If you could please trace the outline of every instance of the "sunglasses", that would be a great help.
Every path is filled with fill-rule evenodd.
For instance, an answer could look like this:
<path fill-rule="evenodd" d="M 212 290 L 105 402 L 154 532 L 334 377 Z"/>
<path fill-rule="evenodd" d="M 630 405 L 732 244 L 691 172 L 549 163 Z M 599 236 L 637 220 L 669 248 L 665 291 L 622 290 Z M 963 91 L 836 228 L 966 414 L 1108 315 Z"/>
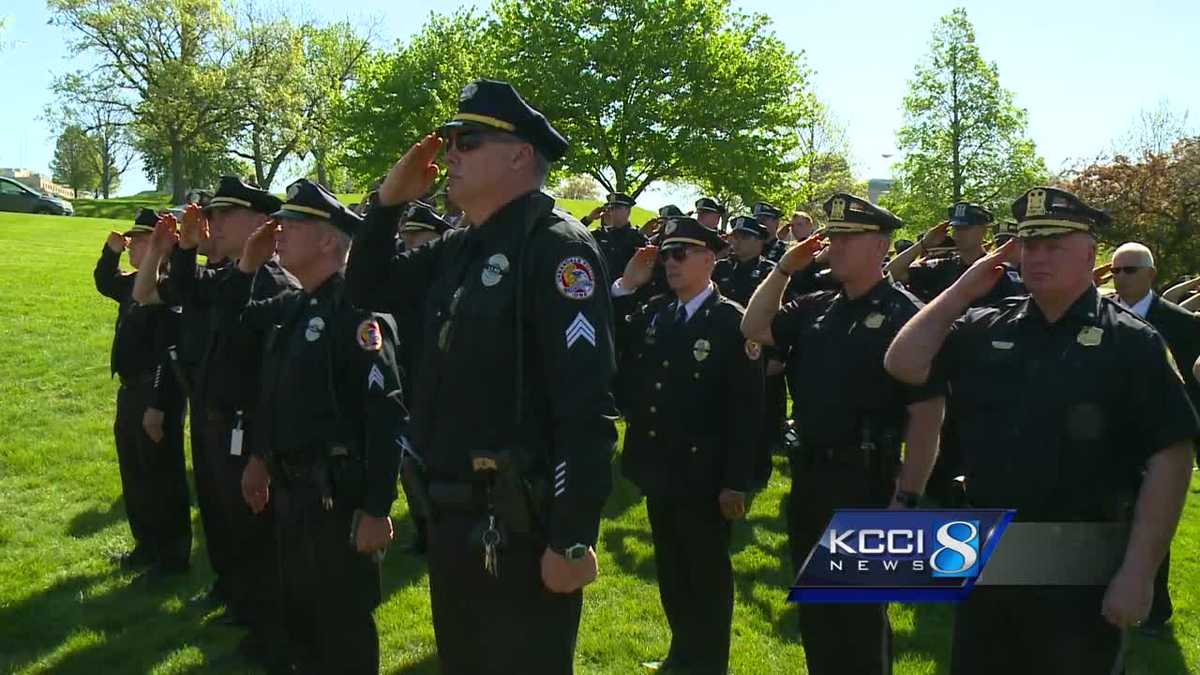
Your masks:
<path fill-rule="evenodd" d="M 676 247 L 659 251 L 658 256 L 660 260 L 665 263 L 668 259 L 672 259 L 678 262 L 683 262 L 687 257 L 692 247 Z"/>
<path fill-rule="evenodd" d="M 488 142 L 503 142 L 516 141 L 510 137 L 503 134 L 484 131 L 464 131 L 451 135 L 446 141 L 445 150 L 457 149 L 461 153 L 472 152 Z"/>
<path fill-rule="evenodd" d="M 1115 267 L 1111 268 L 1112 274 L 1134 274 L 1141 270 L 1149 268 L 1144 267 L 1128 266 L 1122 266 L 1120 267 Z"/>

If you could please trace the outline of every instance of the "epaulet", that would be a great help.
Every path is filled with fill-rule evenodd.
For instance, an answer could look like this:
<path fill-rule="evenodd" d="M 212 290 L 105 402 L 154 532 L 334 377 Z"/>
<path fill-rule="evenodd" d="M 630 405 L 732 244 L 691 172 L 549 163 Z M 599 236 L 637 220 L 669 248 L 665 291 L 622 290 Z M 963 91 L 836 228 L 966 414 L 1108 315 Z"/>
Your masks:
<path fill-rule="evenodd" d="M 736 301 L 721 294 L 714 308 L 714 312 L 734 317 L 740 322 L 741 319 L 745 312 L 745 307 Z"/>
<path fill-rule="evenodd" d="M 902 284 L 892 279 L 890 282 L 891 287 L 900 295 L 908 299 L 917 307 L 922 307 L 925 303 L 909 290 Z"/>

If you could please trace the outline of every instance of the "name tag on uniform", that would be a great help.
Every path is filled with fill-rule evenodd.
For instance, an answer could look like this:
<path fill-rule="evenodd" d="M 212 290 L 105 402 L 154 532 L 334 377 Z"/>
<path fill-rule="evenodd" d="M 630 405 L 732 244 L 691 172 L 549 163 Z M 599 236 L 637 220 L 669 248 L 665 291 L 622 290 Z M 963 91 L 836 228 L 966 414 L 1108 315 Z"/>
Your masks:
<path fill-rule="evenodd" d="M 993 348 L 1001 350 L 1011 350 L 1014 346 L 1014 342 L 1002 341 L 992 341 L 991 344 Z"/>
<path fill-rule="evenodd" d="M 230 453 L 233 456 L 242 456 L 244 431 L 241 411 L 239 411 L 235 419 L 235 424 L 231 432 Z"/>
<path fill-rule="evenodd" d="M 863 325 L 868 328 L 875 329 L 881 327 L 884 321 L 884 315 L 879 313 L 873 313 L 864 318 Z"/>
<path fill-rule="evenodd" d="M 1100 327 L 1089 326 L 1082 329 L 1077 337 L 1077 342 L 1083 346 L 1091 347 L 1100 345 L 1102 341 L 1103 331 Z"/>

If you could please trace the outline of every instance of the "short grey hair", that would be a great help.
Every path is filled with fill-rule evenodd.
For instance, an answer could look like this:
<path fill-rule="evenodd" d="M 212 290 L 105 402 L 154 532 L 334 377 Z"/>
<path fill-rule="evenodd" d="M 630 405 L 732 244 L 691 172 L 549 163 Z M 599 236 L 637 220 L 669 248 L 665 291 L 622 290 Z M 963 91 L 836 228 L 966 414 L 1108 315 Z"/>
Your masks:
<path fill-rule="evenodd" d="M 1140 262 L 1141 266 L 1145 267 L 1154 268 L 1155 264 L 1153 255 L 1149 248 L 1142 244 L 1137 242 L 1129 242 L 1121 244 L 1114 252 L 1112 259 L 1115 260 L 1117 256 L 1123 253 L 1131 255 Z"/>
<path fill-rule="evenodd" d="M 550 170 L 550 161 L 538 150 L 533 147 L 533 161 L 534 175 L 537 181 L 537 186 L 540 188 L 544 187 Z"/>
<path fill-rule="evenodd" d="M 340 258 L 345 259 L 348 255 L 351 244 L 351 237 L 344 231 L 331 224 L 323 222 L 318 222 L 325 232 L 333 235 L 335 239 L 335 244 Z"/>

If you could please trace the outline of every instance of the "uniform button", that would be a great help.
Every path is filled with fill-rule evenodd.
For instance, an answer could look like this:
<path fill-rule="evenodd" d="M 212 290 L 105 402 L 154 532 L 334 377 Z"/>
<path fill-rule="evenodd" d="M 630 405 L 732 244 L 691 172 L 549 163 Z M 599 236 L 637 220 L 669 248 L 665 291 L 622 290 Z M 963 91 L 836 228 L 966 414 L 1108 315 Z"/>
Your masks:
<path fill-rule="evenodd" d="M 694 379 L 700 379 L 700 374 L 699 372 L 695 372 L 694 375 Z"/>
<path fill-rule="evenodd" d="M 662 388 L 662 383 L 660 382 L 656 382 L 655 385 L 655 389 L 657 390 L 661 390 Z"/>
<path fill-rule="evenodd" d="M 649 411 L 651 413 L 655 413 L 658 411 L 657 410 L 656 406 L 650 406 Z"/>
<path fill-rule="evenodd" d="M 665 368 L 669 367 L 669 362 L 668 360 L 664 360 L 662 363 L 662 367 Z"/>
<path fill-rule="evenodd" d="M 697 452 L 698 451 L 698 447 L 694 445 L 691 447 L 691 451 L 693 454 Z"/>
<path fill-rule="evenodd" d="M 654 430 L 650 430 L 648 434 L 650 438 L 655 438 L 656 436 L 656 431 Z"/>

